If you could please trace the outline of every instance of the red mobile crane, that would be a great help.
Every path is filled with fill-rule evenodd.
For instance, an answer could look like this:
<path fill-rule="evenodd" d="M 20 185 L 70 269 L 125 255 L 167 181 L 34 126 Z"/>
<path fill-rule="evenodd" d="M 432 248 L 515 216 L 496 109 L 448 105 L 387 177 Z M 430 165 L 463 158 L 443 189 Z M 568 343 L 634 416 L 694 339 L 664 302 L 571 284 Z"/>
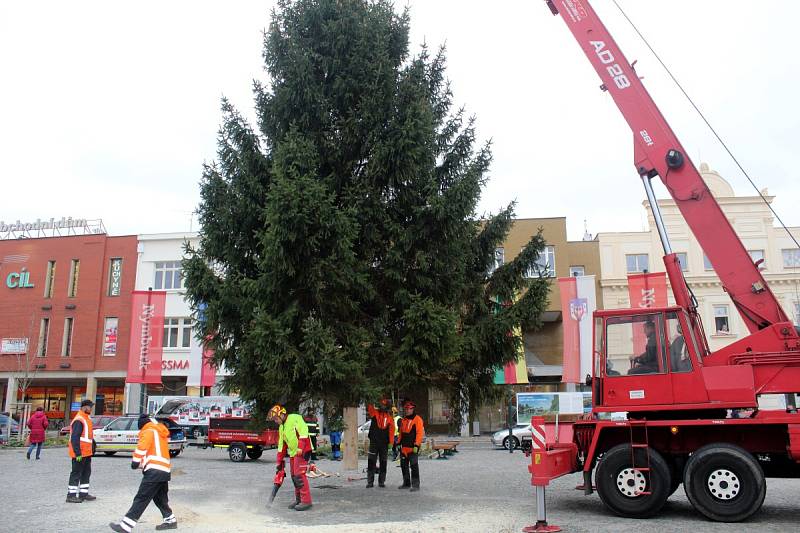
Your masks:
<path fill-rule="evenodd" d="M 711 520 L 730 522 L 745 520 L 759 510 L 766 494 L 766 477 L 800 477 L 800 416 L 794 407 L 794 395 L 800 391 L 800 337 L 685 151 L 637 75 L 587 0 L 545 0 L 554 15 L 560 14 L 602 80 L 602 88 L 609 93 L 633 131 L 635 168 L 644 186 L 665 252 L 664 263 L 676 303 L 674 307 L 596 311 L 594 318 L 593 418 L 574 423 L 571 442 L 534 444 L 531 465 L 532 482 L 537 488 L 539 523 L 529 531 L 546 531 L 543 487 L 553 479 L 572 472 L 583 472 L 586 495 L 596 490 L 605 505 L 620 516 L 642 518 L 655 515 L 681 483 L 693 507 Z M 695 300 L 683 276 L 677 256 L 672 250 L 650 182 L 657 175 L 663 182 L 708 257 L 751 334 L 716 352 L 710 352 Z M 625 369 L 634 361 L 633 331 L 647 327 L 646 365 Z M 788 408 L 784 411 L 759 411 L 758 396 L 766 394 L 786 394 Z M 603 413 L 628 412 L 625 422 L 600 419 Z M 541 431 L 541 419 L 531 423 Z"/>

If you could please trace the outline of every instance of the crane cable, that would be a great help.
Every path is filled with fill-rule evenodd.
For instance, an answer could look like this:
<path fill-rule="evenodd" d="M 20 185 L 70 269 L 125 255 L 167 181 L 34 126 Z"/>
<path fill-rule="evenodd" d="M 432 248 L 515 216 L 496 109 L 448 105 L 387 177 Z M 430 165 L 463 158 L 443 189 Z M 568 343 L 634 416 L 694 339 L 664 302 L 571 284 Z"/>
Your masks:
<path fill-rule="evenodd" d="M 639 36 L 650 51 L 667 73 L 708 127 L 761 198 L 789 236 L 799 250 L 800 244 L 784 223 L 780 217 L 755 184 L 746 171 L 736 158 L 723 140 L 685 90 L 639 30 L 633 22 L 628 16 L 616 0 L 612 0 L 615 5 L 634 30 Z"/>

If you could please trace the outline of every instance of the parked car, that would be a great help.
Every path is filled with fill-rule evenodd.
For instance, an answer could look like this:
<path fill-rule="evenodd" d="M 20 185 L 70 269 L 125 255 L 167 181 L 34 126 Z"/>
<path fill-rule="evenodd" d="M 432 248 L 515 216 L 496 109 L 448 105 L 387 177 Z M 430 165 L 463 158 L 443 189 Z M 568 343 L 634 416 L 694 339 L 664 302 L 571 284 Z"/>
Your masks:
<path fill-rule="evenodd" d="M 11 428 L 11 435 L 18 435 L 20 430 L 18 422 L 6 414 L 0 414 L 0 442 L 4 443 L 7 437 L 8 427 L 10 422 Z"/>
<path fill-rule="evenodd" d="M 134 452 L 138 443 L 138 423 L 139 415 L 135 414 L 117 417 L 104 427 L 94 429 L 94 439 L 97 445 L 97 452 L 102 452 L 107 455 L 113 455 L 119 452 Z M 166 425 L 170 432 L 169 445 L 171 458 L 178 456 L 185 447 L 187 440 L 183 429 L 173 421 L 165 417 L 157 417 L 158 421 Z"/>
<path fill-rule="evenodd" d="M 90 417 L 94 428 L 100 428 L 104 427 L 114 420 L 119 417 L 116 415 L 95 415 Z M 70 425 L 71 424 L 67 424 L 59 430 L 59 435 L 64 436 L 69 435 L 71 430 Z"/>
<path fill-rule="evenodd" d="M 510 444 L 513 444 L 513 448 L 519 448 L 524 438 L 527 439 L 531 439 L 532 429 L 529 422 L 517 423 L 512 429 L 512 435 L 510 438 L 508 428 L 496 431 L 492 436 L 491 440 L 494 445 L 509 449 Z"/>

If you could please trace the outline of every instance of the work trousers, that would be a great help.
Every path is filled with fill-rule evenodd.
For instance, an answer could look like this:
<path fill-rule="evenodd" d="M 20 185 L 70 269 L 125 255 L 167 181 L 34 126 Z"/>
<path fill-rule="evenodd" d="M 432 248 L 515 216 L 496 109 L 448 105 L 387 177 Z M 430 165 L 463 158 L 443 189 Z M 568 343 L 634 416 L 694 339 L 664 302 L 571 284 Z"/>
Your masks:
<path fill-rule="evenodd" d="M 419 487 L 420 483 L 418 459 L 418 454 L 411 452 L 401 452 L 401 458 L 400 463 L 403 479 L 403 485 L 408 486 Z"/>
<path fill-rule="evenodd" d="M 137 493 L 130 508 L 124 517 L 128 519 L 128 525 L 134 526 L 145 510 L 151 501 L 156 505 L 165 520 L 172 516 L 172 511 L 168 502 L 168 485 L 170 478 L 170 474 L 166 472 L 154 470 L 149 470 L 144 473 Z"/>
<path fill-rule="evenodd" d="M 299 450 L 297 455 L 290 458 L 290 471 L 295 490 L 296 501 L 303 503 L 312 503 L 310 488 L 307 476 L 308 463 L 303 458 Z"/>
<path fill-rule="evenodd" d="M 387 468 L 387 444 L 379 444 L 373 441 L 370 441 L 368 456 L 367 480 L 370 485 L 374 483 L 374 477 L 376 470 L 376 462 L 379 463 L 379 470 L 378 481 L 381 486 L 385 483 Z"/>
<path fill-rule="evenodd" d="M 68 483 L 68 495 L 85 496 L 89 491 L 89 485 L 91 473 L 91 457 L 83 457 L 81 461 L 77 461 L 73 457 L 71 471 Z"/>

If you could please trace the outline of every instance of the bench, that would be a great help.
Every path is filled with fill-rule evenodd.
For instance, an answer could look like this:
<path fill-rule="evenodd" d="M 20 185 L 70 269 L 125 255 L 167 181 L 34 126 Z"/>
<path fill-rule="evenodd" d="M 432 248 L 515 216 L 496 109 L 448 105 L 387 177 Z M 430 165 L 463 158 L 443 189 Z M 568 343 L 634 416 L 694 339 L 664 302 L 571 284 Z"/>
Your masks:
<path fill-rule="evenodd" d="M 444 441 L 436 442 L 432 441 L 431 446 L 432 451 L 436 452 L 437 459 L 449 459 L 449 456 L 453 455 L 454 453 L 458 453 L 457 447 L 459 443 L 458 441 Z M 434 453 L 431 453 L 430 457 L 433 457 Z"/>

